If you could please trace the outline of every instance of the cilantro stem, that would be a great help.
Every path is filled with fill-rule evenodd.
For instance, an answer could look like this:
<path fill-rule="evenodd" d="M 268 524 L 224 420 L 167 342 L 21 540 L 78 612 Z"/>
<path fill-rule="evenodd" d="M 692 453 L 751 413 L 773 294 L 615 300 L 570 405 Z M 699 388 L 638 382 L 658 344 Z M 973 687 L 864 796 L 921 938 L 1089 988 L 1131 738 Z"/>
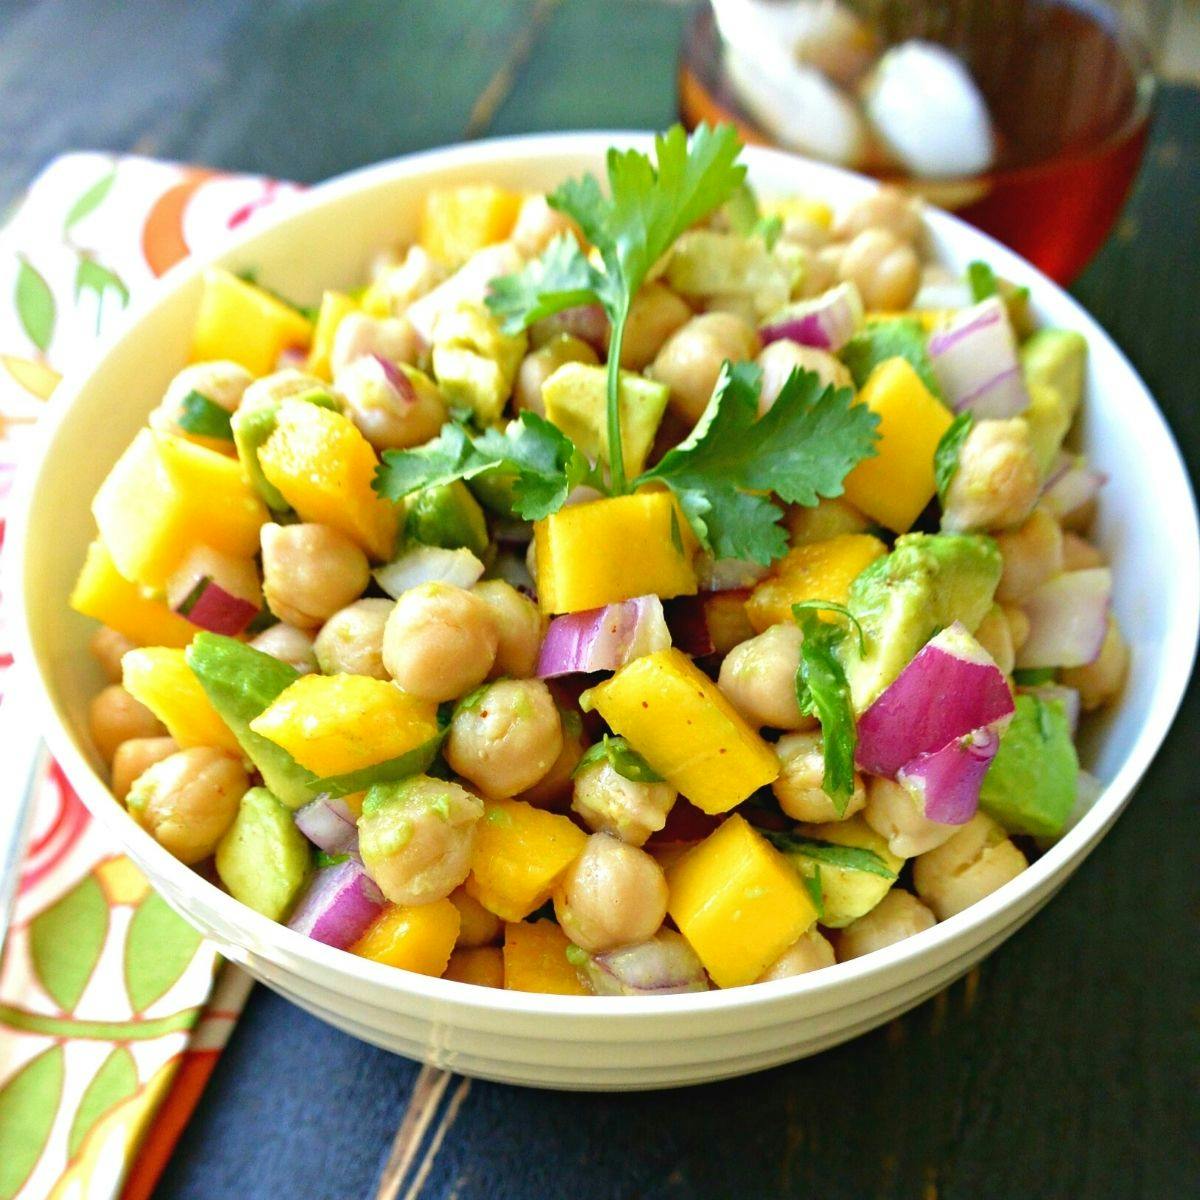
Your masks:
<path fill-rule="evenodd" d="M 607 363 L 607 419 L 608 453 L 610 472 L 610 494 L 615 497 L 625 494 L 628 489 L 624 466 L 621 430 L 620 395 L 620 364 L 624 332 L 629 312 L 629 300 L 627 299 L 613 316 Z"/>

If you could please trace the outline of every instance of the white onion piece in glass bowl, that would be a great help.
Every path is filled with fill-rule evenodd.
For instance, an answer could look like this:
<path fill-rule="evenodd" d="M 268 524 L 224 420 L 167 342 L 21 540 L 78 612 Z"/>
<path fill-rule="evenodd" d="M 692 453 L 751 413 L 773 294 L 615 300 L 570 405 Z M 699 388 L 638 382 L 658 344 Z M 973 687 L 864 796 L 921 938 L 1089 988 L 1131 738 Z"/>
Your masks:
<path fill-rule="evenodd" d="M 928 352 L 936 376 L 952 408 L 958 412 L 969 410 L 978 418 L 1010 418 L 1028 408 L 1029 400 L 1018 355 L 1016 340 L 1003 301 L 993 296 L 958 314 L 945 329 L 934 331 L 928 339 Z"/>
<path fill-rule="evenodd" d="M 419 545 L 410 548 L 398 558 L 374 570 L 373 575 L 380 587 L 393 599 L 397 599 L 404 591 L 424 583 L 441 582 L 467 589 L 473 586 L 484 574 L 484 565 L 472 552 L 464 548 L 456 549 Z"/>
<path fill-rule="evenodd" d="M 883 55 L 862 86 L 863 107 L 875 131 L 896 160 L 918 179 L 940 179 L 970 177 L 986 171 L 994 161 L 995 139 L 985 100 L 964 64 L 942 45 L 914 39 L 895 47 Z"/>
<path fill-rule="evenodd" d="M 1029 634 L 1016 655 L 1016 666 L 1020 669 L 1078 667 L 1094 662 L 1100 653 L 1107 630 L 1112 593 L 1112 574 L 1108 568 L 1091 568 L 1058 575 L 1044 584 L 1022 602 L 1021 606 L 1030 623 Z"/>

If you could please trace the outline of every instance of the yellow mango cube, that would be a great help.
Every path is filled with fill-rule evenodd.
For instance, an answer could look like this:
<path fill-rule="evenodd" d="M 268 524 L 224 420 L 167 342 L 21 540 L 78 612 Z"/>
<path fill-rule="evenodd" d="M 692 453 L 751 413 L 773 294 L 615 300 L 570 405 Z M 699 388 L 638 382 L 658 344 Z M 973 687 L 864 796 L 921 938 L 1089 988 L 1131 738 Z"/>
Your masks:
<path fill-rule="evenodd" d="M 140 645 L 183 647 L 188 646 L 197 628 L 161 601 L 146 596 L 139 587 L 120 575 L 103 543 L 97 539 L 89 546 L 84 564 L 70 597 L 71 607 L 82 614 L 94 618 Z"/>
<path fill-rule="evenodd" d="M 755 631 L 760 632 L 773 625 L 793 620 L 792 605 L 803 601 L 823 599 L 845 605 L 852 582 L 869 564 L 887 553 L 887 546 L 877 538 L 866 534 L 848 534 L 793 547 L 776 566 L 776 573 L 756 585 L 746 606 L 748 617 Z"/>
<path fill-rule="evenodd" d="M 816 921 L 817 912 L 796 869 L 741 817 L 734 814 L 667 871 L 669 890 L 668 911 L 714 981 L 722 988 L 751 984 Z"/>
<path fill-rule="evenodd" d="M 388 905 L 379 915 L 356 942 L 349 947 L 351 953 L 380 963 L 429 976 L 440 976 L 448 965 L 458 933 L 459 912 L 447 898 L 427 904 L 416 906 Z"/>
<path fill-rule="evenodd" d="M 790 218 L 803 220 L 825 230 L 830 230 L 833 222 L 833 209 L 826 203 L 816 199 L 798 196 L 779 198 L 766 198 L 761 201 L 761 209 L 765 217 L 777 216 L 785 222 Z"/>
<path fill-rule="evenodd" d="M 237 460 L 172 435 L 142 429 L 114 465 L 93 500 L 92 511 L 104 543 L 119 574 L 130 581 L 159 591 L 189 551 L 201 543 L 232 557 L 248 559 L 258 552 L 260 526 L 269 518 L 266 509 L 249 484 Z"/>
<path fill-rule="evenodd" d="M 305 368 L 308 373 L 328 381 L 332 378 L 330 358 L 338 326 L 346 316 L 359 310 L 359 306 L 352 297 L 336 291 L 327 291 L 323 295 L 313 333 Z"/>
<path fill-rule="evenodd" d="M 149 647 L 129 651 L 122 658 L 123 685 L 128 692 L 153 712 L 181 748 L 202 746 L 222 748 L 241 757 L 243 752 L 235 736 L 213 707 L 199 681 L 186 662 L 184 649 L 163 647 Z"/>
<path fill-rule="evenodd" d="M 513 230 L 523 197 L 518 193 L 487 183 L 433 189 L 426 193 L 420 221 L 419 243 L 432 257 L 448 264 L 460 264 L 483 247 L 504 240 Z"/>
<path fill-rule="evenodd" d="M 533 923 L 519 922 L 506 924 L 503 952 L 504 986 L 507 990 L 577 996 L 593 994 L 566 955 L 570 942 L 555 922 L 543 919 Z"/>
<path fill-rule="evenodd" d="M 504 966 L 503 953 L 500 947 L 479 947 L 454 949 L 442 977 L 453 981 L 500 989 L 504 988 Z"/>
<path fill-rule="evenodd" d="M 471 872 L 465 883 L 466 891 L 489 911 L 507 921 L 520 921 L 548 900 L 558 879 L 584 848 L 587 836 L 567 817 L 535 808 L 526 802 L 514 800 L 486 801 L 485 815 L 476 827 Z"/>
<path fill-rule="evenodd" d="M 257 377 L 273 371 L 282 351 L 289 348 L 307 348 L 312 337 L 313 327 L 304 315 L 264 290 L 220 268 L 210 268 L 204 272 L 202 297 L 193 336 L 191 361 L 229 360 L 239 363 Z"/>
<path fill-rule="evenodd" d="M 713 592 L 705 597 L 704 610 L 707 629 L 716 653 L 723 656 L 737 645 L 753 636 L 755 632 L 747 612 L 747 594 L 743 591 Z"/>
<path fill-rule="evenodd" d="M 304 521 L 332 525 L 357 542 L 375 559 L 384 560 L 391 556 L 395 543 L 398 507 L 381 497 L 371 488 L 378 462 L 374 450 L 349 418 L 331 410 L 299 400 L 284 400 L 279 407 L 276 428 L 258 453 L 260 465 L 269 482 L 275 486 Z"/>
<path fill-rule="evenodd" d="M 591 689 L 589 702 L 615 732 L 625 737 L 650 766 L 696 806 L 710 815 L 728 811 L 757 789 L 772 782 L 779 775 L 779 762 L 771 747 L 744 721 L 712 680 L 678 649 L 672 648 L 636 658 L 608 680 Z"/>
<path fill-rule="evenodd" d="M 652 593 L 662 598 L 695 594 L 698 586 L 693 562 L 698 543 L 670 492 L 658 491 L 601 499 L 564 508 L 534 525 L 539 603 L 545 613 L 572 613 Z"/>
<path fill-rule="evenodd" d="M 461 886 L 452 892 L 449 898 L 459 910 L 461 920 L 459 943 L 465 947 L 483 946 L 497 940 L 501 929 L 500 919 L 481 904 Z"/>
<path fill-rule="evenodd" d="M 850 503 L 895 533 L 906 533 L 935 494 L 934 456 L 938 443 L 952 422 L 953 414 L 932 395 L 906 358 L 895 357 L 876 365 L 857 396 L 858 400 L 880 416 L 877 456 L 860 462 L 844 480 L 844 493 Z"/>
<path fill-rule="evenodd" d="M 312 674 L 300 677 L 277 696 L 271 705 L 250 722 L 250 729 L 287 750 L 298 763 L 322 777 L 342 775 L 397 758 L 423 745 L 437 735 L 436 704 L 410 696 L 389 682 L 365 676 L 344 674 L 328 676 Z"/>

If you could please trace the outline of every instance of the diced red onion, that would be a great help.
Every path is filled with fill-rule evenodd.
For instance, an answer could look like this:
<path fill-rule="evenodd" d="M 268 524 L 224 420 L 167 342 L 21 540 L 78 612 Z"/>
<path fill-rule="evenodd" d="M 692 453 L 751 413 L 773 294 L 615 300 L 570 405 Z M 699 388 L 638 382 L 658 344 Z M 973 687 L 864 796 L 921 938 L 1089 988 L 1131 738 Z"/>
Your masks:
<path fill-rule="evenodd" d="M 897 780 L 921 805 L 925 818 L 940 824 L 961 825 L 970 820 L 977 810 L 981 783 L 999 747 L 999 736 L 992 727 L 984 727 L 954 740 L 937 751 L 920 755 L 899 769 Z"/>
<path fill-rule="evenodd" d="M 1076 734 L 1081 713 L 1081 697 L 1077 689 L 1057 684 L 1047 684 L 1018 688 L 1020 693 L 1037 697 L 1044 701 L 1061 703 L 1072 735 Z"/>
<path fill-rule="evenodd" d="M 1016 656 L 1016 667 L 1021 668 L 1076 667 L 1092 663 L 1099 655 L 1107 629 L 1112 590 L 1112 576 L 1109 568 L 1091 568 L 1058 575 L 1041 586 L 1021 604 L 1030 624 L 1029 634 Z"/>
<path fill-rule="evenodd" d="M 1088 466 L 1084 457 L 1063 454 L 1047 479 L 1042 492 L 1041 503 L 1061 522 L 1069 522 L 1070 518 L 1094 500 L 1107 479 L 1105 474 Z"/>
<path fill-rule="evenodd" d="M 206 575 L 200 579 L 184 599 L 174 607 L 175 611 L 199 628 L 228 636 L 236 636 L 242 633 L 259 613 L 259 606 L 227 591 Z"/>
<path fill-rule="evenodd" d="M 297 827 L 306 838 L 321 850 L 331 855 L 358 852 L 358 835 L 356 818 L 343 799 L 321 795 L 297 811 L 294 818 Z"/>
<path fill-rule="evenodd" d="M 307 363 L 308 350 L 294 346 L 287 346 L 280 351 L 277 357 L 275 367 L 277 371 L 289 369 L 303 369 Z"/>
<path fill-rule="evenodd" d="M 1018 356 L 1015 337 L 1003 302 L 997 297 L 991 297 L 957 315 L 946 329 L 933 332 L 928 339 L 928 351 L 936 376 L 954 411 L 970 410 L 980 418 L 1003 418 L 1015 416 L 1028 408 L 1029 399 Z"/>
<path fill-rule="evenodd" d="M 661 601 L 656 595 L 647 595 L 604 607 L 560 616 L 551 621 L 541 648 L 537 672 L 539 678 L 550 678 L 578 672 L 614 671 L 637 657 L 670 647 L 671 639 Z"/>
<path fill-rule="evenodd" d="M 397 364 L 385 357 L 377 354 L 373 354 L 369 356 L 379 365 L 386 381 L 404 402 L 410 405 L 416 403 L 418 398 L 413 383 Z"/>
<path fill-rule="evenodd" d="M 708 625 L 705 602 L 701 596 L 680 596 L 665 602 L 664 607 L 668 629 L 674 646 L 692 657 L 702 657 L 715 653 L 715 648 Z"/>
<path fill-rule="evenodd" d="M 1006 721 L 1015 710 L 1006 678 L 989 656 L 961 624 L 956 622 L 933 638 L 858 719 L 857 764 L 868 773 L 895 778 L 898 771 L 921 755 L 931 754 L 977 730 Z"/>
<path fill-rule="evenodd" d="M 397 598 L 408 589 L 429 582 L 442 582 L 466 589 L 472 587 L 482 576 L 485 569 L 483 563 L 470 551 L 465 548 L 452 549 L 421 545 L 411 547 L 397 559 L 373 571 L 374 579 L 388 595 Z"/>
<path fill-rule="evenodd" d="M 776 313 L 760 326 L 759 333 L 764 345 L 780 340 L 789 340 L 799 344 L 833 352 L 839 351 L 862 325 L 864 311 L 862 299 L 854 283 L 842 283 L 814 298 L 791 304 Z"/>
<path fill-rule="evenodd" d="M 343 862 L 316 870 L 288 924 L 289 928 L 325 944 L 345 949 L 360 937 L 383 908 L 384 897 L 356 859 L 348 858 Z"/>
<path fill-rule="evenodd" d="M 722 592 L 751 588 L 769 574 L 770 567 L 751 561 L 728 558 L 715 560 L 705 555 L 697 559 L 697 571 L 700 590 L 707 592 Z"/>
<path fill-rule="evenodd" d="M 708 991 L 708 982 L 702 965 L 695 952 L 681 935 L 673 930 L 664 929 L 646 942 L 620 948 L 588 959 L 584 970 L 597 995 L 664 995 Z"/>

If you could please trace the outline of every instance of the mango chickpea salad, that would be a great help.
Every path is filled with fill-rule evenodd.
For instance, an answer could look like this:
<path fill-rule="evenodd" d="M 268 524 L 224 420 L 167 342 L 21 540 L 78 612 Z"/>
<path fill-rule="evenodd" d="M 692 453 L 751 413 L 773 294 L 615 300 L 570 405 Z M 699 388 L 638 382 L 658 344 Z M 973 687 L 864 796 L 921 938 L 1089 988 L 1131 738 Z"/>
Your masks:
<path fill-rule="evenodd" d="M 965 280 L 926 260 L 920 205 L 884 189 L 836 214 L 816 199 L 757 200 L 746 183 L 733 130 L 701 127 L 689 142 L 678 127 L 657 140 L 656 155 L 610 151 L 606 185 L 584 176 L 547 195 L 519 195 L 483 182 L 428 193 L 416 244 L 381 258 L 361 292 L 326 294 L 311 312 L 223 269 L 206 272 L 191 358 L 95 496 L 97 532 L 70 603 L 101 623 L 91 647 L 111 681 L 91 705 L 91 736 L 131 817 L 177 858 L 216 878 L 234 898 L 312 938 L 394 967 L 486 986 L 564 994 L 647 995 L 733 987 L 810 972 L 878 950 L 951 917 L 1012 879 L 1095 798 L 1072 744 L 1079 719 L 1120 692 L 1128 650 L 1110 610 L 1111 573 L 1085 534 L 1103 478 L 1063 445 L 1082 401 L 1086 342 L 1071 330 L 1033 329 L 1025 293 L 974 262 Z"/>

